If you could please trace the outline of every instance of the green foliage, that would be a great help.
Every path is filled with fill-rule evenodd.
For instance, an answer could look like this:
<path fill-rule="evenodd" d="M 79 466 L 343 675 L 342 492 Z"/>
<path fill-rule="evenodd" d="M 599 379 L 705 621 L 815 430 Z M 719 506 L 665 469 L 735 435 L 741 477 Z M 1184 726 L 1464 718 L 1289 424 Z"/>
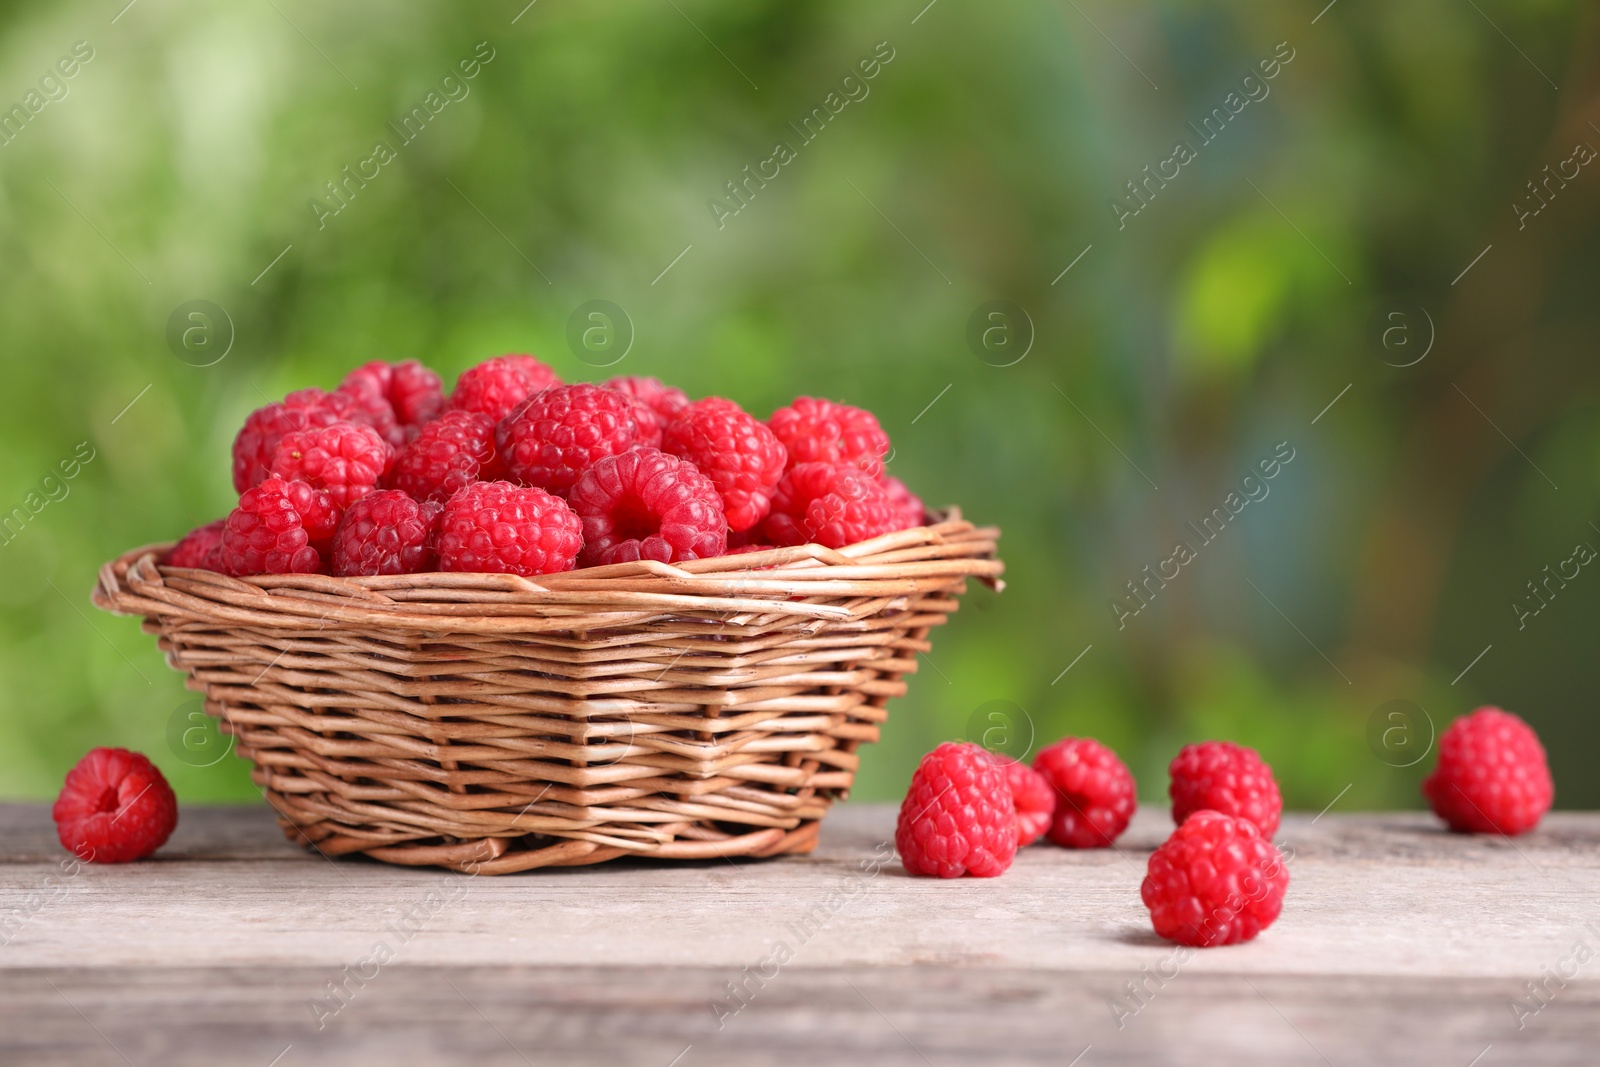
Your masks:
<path fill-rule="evenodd" d="M 85 597 L 100 563 L 133 545 L 172 538 L 230 508 L 227 445 L 248 410 L 370 358 L 421 358 L 447 375 L 505 350 L 538 352 L 569 379 L 655 373 L 697 394 L 726 393 L 760 414 L 806 392 L 875 409 L 896 444 L 894 470 L 927 500 L 1003 526 L 1008 590 L 972 589 L 862 763 L 858 796 L 897 798 L 922 751 L 965 730 L 981 704 L 1012 701 L 1044 742 L 1068 732 L 1098 735 L 1126 755 L 1150 800 L 1164 795 L 1164 765 L 1181 742 L 1224 735 L 1261 747 L 1293 805 L 1318 810 L 1349 783 L 1343 805 L 1415 805 L 1417 769 L 1393 770 L 1367 749 L 1366 719 L 1388 699 L 1417 701 L 1440 725 L 1483 701 L 1526 714 L 1549 741 L 1563 804 L 1600 803 L 1582 754 L 1600 739 L 1585 697 L 1596 683 L 1594 599 L 1575 588 L 1521 632 L 1508 606 L 1545 565 L 1589 537 L 1596 483 L 1594 177 L 1588 170 L 1520 232 L 1509 203 L 1589 131 L 1576 110 L 1596 31 L 1576 4 L 1503 1 L 1489 12 L 1515 48 L 1473 6 L 1337 4 L 1232 3 L 912 5 L 733 3 L 309 5 L 138 4 L 120 14 L 72 0 L 5 13 L 0 101 L 20 101 L 78 40 L 95 54 L 0 152 L 0 243 L 6 387 L 0 394 L 0 509 L 48 499 L 0 552 L 0 795 L 46 798 L 85 748 L 118 743 L 149 751 L 187 801 L 254 796 L 239 760 L 190 767 L 168 743 L 168 722 L 193 700 L 135 621 L 98 614 Z M 1111 607 L 1280 440 L 1300 456 L 1124 628 Z M 1283 41 L 1296 58 L 1122 229 L 1109 205 Z M 623 364 L 599 371 L 567 347 L 567 317 L 592 298 L 625 307 L 637 336 Z M 177 358 L 165 339 L 172 309 L 199 298 L 224 307 L 235 331 L 228 356 L 207 367 Z M 968 349 L 968 317 L 995 298 L 1024 306 L 1037 335 L 1025 360 L 1001 368 Z M 1409 369 L 1387 365 L 1367 323 L 1400 299 L 1427 307 L 1439 334 L 1431 355 Z M 408 143 L 392 127 L 482 43 L 494 54 Z M 727 189 L 782 143 L 794 157 L 737 203 Z M 42 481 L 83 442 L 96 453 L 51 501 Z M 795 125 L 851 86 L 865 86 L 808 142 Z M 396 157 L 330 195 L 383 141 Z M 869 80 L 859 64 L 893 50 Z"/>

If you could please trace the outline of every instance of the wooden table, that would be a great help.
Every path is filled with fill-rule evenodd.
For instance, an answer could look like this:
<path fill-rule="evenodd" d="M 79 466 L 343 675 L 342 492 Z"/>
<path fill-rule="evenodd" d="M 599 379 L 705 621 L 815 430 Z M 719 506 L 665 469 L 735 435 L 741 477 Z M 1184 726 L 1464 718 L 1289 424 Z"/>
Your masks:
<path fill-rule="evenodd" d="M 812 857 L 673 865 L 640 861 L 490 879 L 323 858 L 288 845 L 263 807 L 185 809 L 176 836 L 153 861 L 66 871 L 45 805 L 0 805 L 0 1064 L 247 1065 L 469 1063 L 485 1065 L 936 1064 L 1435 1064 L 1447 1067 L 1600 1063 L 1600 815 L 1553 814 L 1537 833 L 1514 841 L 1445 835 L 1423 814 L 1288 816 L 1277 838 L 1294 850 L 1284 917 L 1256 943 L 1181 957 L 1153 935 L 1137 894 L 1147 855 L 1171 826 L 1164 811 L 1145 809 L 1114 852 L 1030 847 L 999 880 L 908 879 L 890 854 L 895 809 L 851 804 L 835 810 Z"/>

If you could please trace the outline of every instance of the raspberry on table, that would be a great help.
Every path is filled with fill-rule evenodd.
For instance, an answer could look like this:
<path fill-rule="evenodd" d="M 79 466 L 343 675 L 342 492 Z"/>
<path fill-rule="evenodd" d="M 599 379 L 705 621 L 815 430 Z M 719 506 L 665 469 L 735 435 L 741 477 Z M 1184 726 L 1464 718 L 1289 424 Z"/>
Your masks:
<path fill-rule="evenodd" d="M 1048 835 L 1055 844 L 1071 848 L 1109 847 L 1126 828 L 1136 808 L 1136 788 L 1132 774 L 1115 752 L 1094 739 L 1067 737 L 1045 748 L 1036 755 L 1033 766 L 1051 786 L 1056 796 Z"/>
<path fill-rule="evenodd" d="M 801 463 L 785 474 L 773 491 L 769 514 L 762 528 L 769 541 L 781 546 L 815 543 L 832 548 L 839 548 L 898 530 L 900 515 L 883 487 L 873 476 L 845 463 Z"/>
<path fill-rule="evenodd" d="M 772 494 L 787 467 L 787 452 L 769 428 L 730 400 L 713 397 L 694 402 L 666 427 L 661 449 L 691 462 L 713 482 L 720 494 L 729 529 L 736 532 L 748 531 L 769 514 Z"/>
<path fill-rule="evenodd" d="M 580 558 L 585 567 L 649 559 L 670 563 L 725 554 L 727 525 L 716 486 L 691 463 L 655 449 L 641 447 L 601 459 L 584 472 L 568 495 L 569 504 L 582 521 L 584 545 Z"/>
<path fill-rule="evenodd" d="M 908 529 L 928 524 L 926 510 L 922 501 L 899 479 L 885 474 L 881 480 L 887 495 L 899 514 L 897 529 Z"/>
<path fill-rule="evenodd" d="M 183 538 L 157 562 L 164 566 L 221 571 L 220 548 L 225 519 L 219 519 L 194 529 Z"/>
<path fill-rule="evenodd" d="M 563 497 L 583 472 L 603 458 L 623 452 L 636 443 L 638 430 L 632 399 L 622 394 L 588 383 L 552 386 L 528 398 L 496 426 L 496 447 L 510 479 Z"/>
<path fill-rule="evenodd" d="M 1440 736 L 1438 765 L 1422 782 L 1422 791 L 1433 811 L 1456 832 L 1519 834 L 1534 828 L 1553 802 L 1554 789 L 1544 748 L 1534 730 L 1519 716 L 1488 705 L 1454 721 Z"/>
<path fill-rule="evenodd" d="M 923 757 L 913 776 L 899 813 L 895 844 L 908 874 L 952 879 L 967 874 L 979 877 L 996 877 L 1011 866 L 1018 844 L 1018 823 L 1007 775 L 991 754 L 973 743 L 945 742 Z"/>
<path fill-rule="evenodd" d="M 530 396 L 542 390 L 559 385 L 559 380 L 552 368 L 530 355 L 510 354 L 488 360 L 464 371 L 460 376 L 446 406 L 448 410 L 468 410 L 485 414 L 498 422 Z"/>
<path fill-rule="evenodd" d="M 1269 841 L 1278 828 L 1282 807 L 1280 792 L 1271 770 L 1255 750 L 1226 741 L 1209 741 L 1185 746 L 1171 762 L 1169 769 L 1173 821 L 1179 825 L 1197 810 L 1210 809 L 1251 821 Z"/>
<path fill-rule="evenodd" d="M 859 468 L 875 478 L 882 473 L 885 458 L 890 450 L 890 442 L 875 416 L 863 409 L 818 398 L 801 396 L 788 406 L 775 411 L 768 421 L 769 426 L 788 451 L 790 466 L 813 462 L 844 463 Z"/>
<path fill-rule="evenodd" d="M 331 551 L 331 572 L 339 577 L 411 574 L 435 570 L 437 561 L 434 542 L 437 520 L 443 509 L 443 503 L 417 501 L 404 492 L 397 490 L 377 490 L 358 500 L 345 513 L 334 535 Z"/>
<path fill-rule="evenodd" d="M 126 749 L 101 747 L 90 750 L 68 773 L 51 811 L 62 846 L 84 861 L 102 863 L 123 863 L 145 858 L 164 844 L 178 823 L 176 796 L 161 772 L 143 755 Z"/>
<path fill-rule="evenodd" d="M 435 372 L 414 359 L 396 363 L 372 361 L 353 369 L 340 384 L 339 391 L 356 396 L 367 408 L 376 408 L 379 401 L 387 405 L 395 421 L 403 428 L 413 429 L 437 417 L 444 405 L 441 380 Z M 404 444 L 405 435 L 399 440 L 390 443 Z"/>
<path fill-rule="evenodd" d="M 247 575 L 326 572 L 320 549 L 334 535 L 341 513 L 327 492 L 316 489 L 304 482 L 271 477 L 243 493 L 238 506 L 226 518 L 219 550 L 223 572 L 236 577 Z"/>
<path fill-rule="evenodd" d="M 232 452 L 234 489 L 240 494 L 268 477 L 275 450 L 282 437 L 291 432 L 325 427 L 338 422 L 362 421 L 358 400 L 344 393 L 329 393 L 312 387 L 291 393 L 281 402 L 267 405 L 250 414 L 235 439 Z"/>
<path fill-rule="evenodd" d="M 537 488 L 524 488 L 508 482 L 476 482 L 462 488 L 447 502 L 440 517 L 436 542 L 441 572 L 506 573 L 528 576 L 572 570 L 582 545 L 582 524 L 565 501 Z"/>
<path fill-rule="evenodd" d="M 1026 764 L 1002 755 L 995 755 L 995 760 L 1004 768 L 1013 798 L 1018 830 L 1018 848 L 1031 845 L 1043 835 L 1052 821 L 1055 803 L 1055 793 L 1047 780 L 1031 767 Z"/>
<path fill-rule="evenodd" d="M 1207 809 L 1194 813 L 1151 855 L 1140 894 L 1150 913 L 1155 932 L 1163 938 L 1191 947 L 1210 947 L 1250 941 L 1278 917 L 1290 877 L 1284 858 L 1250 821 Z"/>
<path fill-rule="evenodd" d="M 416 499 L 444 501 L 471 482 L 504 480 L 505 472 L 494 445 L 495 421 L 485 414 L 469 411 L 450 411 L 421 427 L 414 438 L 399 452 L 387 477 L 387 487 L 404 491 Z"/>
<path fill-rule="evenodd" d="M 314 430 L 296 431 L 284 435 L 274 452 L 271 465 L 271 475 L 287 480 L 299 480 L 328 493 L 336 506 L 342 510 L 372 491 L 384 476 L 393 460 L 394 452 L 386 440 L 370 425 L 346 422 Z"/>
<path fill-rule="evenodd" d="M 689 398 L 682 390 L 666 385 L 654 377 L 638 376 L 619 376 L 605 381 L 604 386 L 632 397 L 642 402 L 654 412 L 659 429 L 664 431 L 667 425 L 689 406 Z"/>

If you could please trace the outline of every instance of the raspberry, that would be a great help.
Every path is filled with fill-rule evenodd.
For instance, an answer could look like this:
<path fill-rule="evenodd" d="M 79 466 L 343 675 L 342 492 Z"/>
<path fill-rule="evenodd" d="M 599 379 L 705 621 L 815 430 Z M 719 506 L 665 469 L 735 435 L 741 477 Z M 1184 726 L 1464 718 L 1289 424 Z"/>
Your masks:
<path fill-rule="evenodd" d="M 274 453 L 282 437 L 290 432 L 325 427 L 337 422 L 362 419 L 360 404 L 346 393 L 328 393 L 318 389 L 304 389 L 290 394 L 280 403 L 270 404 L 253 412 L 248 416 L 233 445 L 233 481 L 236 492 L 242 493 L 268 477 Z"/>
<path fill-rule="evenodd" d="M 572 569 L 582 544 L 582 523 L 565 502 L 538 488 L 525 488 L 503 481 L 468 484 L 449 499 L 439 520 L 437 544 L 441 571 L 508 573 L 529 576 Z"/>
<path fill-rule="evenodd" d="M 494 445 L 495 423 L 489 416 L 469 411 L 450 411 L 421 427 L 414 438 L 397 456 L 387 479 L 388 487 L 402 490 L 418 500 L 436 500 L 442 503 L 464 486 L 473 482 L 501 480 L 505 474 Z"/>
<path fill-rule="evenodd" d="M 463 372 L 446 406 L 450 410 L 468 410 L 485 414 L 498 422 L 533 393 L 561 384 L 551 368 L 530 355 L 510 354 L 485 361 Z"/>
<path fill-rule="evenodd" d="M 611 390 L 623 396 L 631 406 L 636 428 L 634 444 L 642 446 L 660 449 L 663 441 L 664 429 L 656 412 L 643 399 L 615 390 Z"/>
<path fill-rule="evenodd" d="M 512 480 L 564 496 L 583 472 L 604 457 L 623 452 L 636 442 L 637 427 L 632 400 L 622 394 L 590 384 L 554 386 L 530 397 L 499 423 L 495 433 L 498 451 Z"/>
<path fill-rule="evenodd" d="M 281 439 L 273 455 L 271 470 L 273 476 L 287 480 L 299 480 L 327 492 L 337 507 L 343 510 L 375 488 L 395 457 L 392 449 L 375 428 L 361 423 L 337 423 L 321 429 L 291 432 Z"/>
<path fill-rule="evenodd" d="M 895 843 L 908 874 L 952 878 L 967 874 L 982 878 L 1000 875 L 1011 865 L 1018 843 L 1017 820 L 1007 776 L 987 751 L 971 743 L 945 742 L 924 757 L 915 772 L 899 814 Z"/>
<path fill-rule="evenodd" d="M 708 398 L 691 405 L 665 429 L 663 450 L 694 463 L 714 484 L 721 497 L 729 528 L 737 532 L 752 528 L 769 513 L 772 493 L 785 471 L 788 453 L 766 425 L 744 412 L 736 403 L 720 398 Z"/>
<path fill-rule="evenodd" d="M 351 419 L 375 430 L 391 446 L 398 447 L 404 444 L 408 436 L 406 428 L 400 425 L 388 399 L 361 386 L 351 390 L 341 386 L 338 392 L 351 398 L 357 407 Z"/>
<path fill-rule="evenodd" d="M 442 382 L 435 372 L 414 359 L 392 364 L 381 361 L 371 361 L 351 371 L 340 384 L 339 391 L 351 394 L 368 407 L 375 407 L 380 400 L 386 405 L 400 426 L 415 428 L 437 417 L 443 407 Z"/>
<path fill-rule="evenodd" d="M 585 567 L 650 559 L 668 563 L 722 555 L 726 549 L 726 521 L 715 485 L 691 463 L 660 451 L 642 447 L 602 459 L 586 470 L 568 495 L 569 503 L 582 521 L 585 546 L 580 558 Z"/>
<path fill-rule="evenodd" d="M 158 561 L 166 566 L 221 571 L 219 551 L 225 519 L 220 519 L 194 529 L 182 539 Z"/>
<path fill-rule="evenodd" d="M 619 376 L 611 379 L 604 383 L 606 387 L 630 396 L 642 402 L 654 412 L 659 428 L 664 431 L 667 425 L 689 406 L 690 401 L 683 391 L 666 385 L 654 377 L 632 376 Z"/>
<path fill-rule="evenodd" d="M 1173 821 L 1180 825 L 1197 810 L 1210 809 L 1255 823 L 1264 838 L 1270 839 L 1278 827 L 1282 806 L 1280 794 L 1271 769 L 1254 750 L 1225 740 L 1186 745 L 1170 763 L 1172 810 Z"/>
<path fill-rule="evenodd" d="M 103 863 L 125 863 L 148 856 L 164 844 L 179 821 L 175 795 L 163 775 L 144 755 L 120 748 L 91 749 L 68 773 L 52 811 L 61 845 L 85 861 Z"/>
<path fill-rule="evenodd" d="M 1278 917 L 1290 876 L 1280 854 L 1251 821 L 1204 809 L 1189 817 L 1151 856 L 1140 891 L 1157 935 L 1186 946 L 1207 947 L 1250 941 Z"/>
<path fill-rule="evenodd" d="M 1013 798 L 1018 832 L 1018 848 L 1024 847 L 1037 841 L 1050 825 L 1054 808 L 1055 794 L 1048 781 L 1034 769 L 1019 761 L 1002 756 L 996 756 L 1006 774 Z"/>
<path fill-rule="evenodd" d="M 1532 728 L 1518 716 L 1495 707 L 1483 707 L 1453 722 L 1440 737 L 1438 766 L 1422 783 L 1422 791 L 1435 813 L 1457 832 L 1520 834 L 1535 827 L 1551 805 L 1554 791 L 1544 748 Z"/>
<path fill-rule="evenodd" d="M 767 423 L 787 449 L 791 465 L 814 462 L 845 463 L 856 467 L 875 477 L 882 473 L 884 458 L 890 452 L 890 442 L 875 416 L 866 410 L 822 399 L 802 396 L 787 407 L 776 410 Z"/>
<path fill-rule="evenodd" d="M 782 478 L 772 494 L 771 511 L 762 529 L 768 539 L 779 546 L 813 543 L 836 549 L 896 530 L 899 516 L 885 489 L 874 478 L 849 465 L 816 462 L 797 465 Z"/>
<path fill-rule="evenodd" d="M 896 509 L 898 516 L 896 529 L 907 529 L 927 525 L 928 519 L 923 502 L 914 494 L 897 478 L 885 474 L 880 480 L 890 501 Z"/>
<path fill-rule="evenodd" d="M 322 573 L 324 568 L 319 548 L 334 534 L 340 515 L 328 494 L 303 482 L 271 477 L 244 493 L 234 511 L 226 519 L 220 546 L 220 559 L 225 573 L 235 576 L 290 573 Z"/>
<path fill-rule="evenodd" d="M 1042 749 L 1035 758 L 1033 766 L 1055 790 L 1055 804 L 1048 835 L 1058 845 L 1071 848 L 1108 847 L 1125 830 L 1136 806 L 1136 787 L 1131 773 L 1115 752 L 1093 739 L 1068 737 Z"/>
<path fill-rule="evenodd" d="M 360 499 L 347 510 L 334 535 L 331 552 L 332 573 L 337 576 L 413 574 L 436 569 L 436 556 L 432 544 L 436 521 L 444 506 L 435 502 L 420 503 L 399 490 L 378 490 Z"/>

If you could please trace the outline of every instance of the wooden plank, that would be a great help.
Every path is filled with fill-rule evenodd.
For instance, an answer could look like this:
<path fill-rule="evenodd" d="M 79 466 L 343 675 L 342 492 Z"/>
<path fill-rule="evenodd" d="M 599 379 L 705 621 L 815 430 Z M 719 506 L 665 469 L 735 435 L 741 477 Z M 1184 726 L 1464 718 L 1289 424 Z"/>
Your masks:
<path fill-rule="evenodd" d="M 452 1062 L 666 1063 L 692 1043 L 682 1066 L 715 1062 L 1066 1063 L 1092 1043 L 1081 1067 L 1102 1063 L 1466 1063 L 1492 1044 L 1480 1067 L 1509 1062 L 1595 1062 L 1600 1006 L 1591 979 L 1600 965 L 1600 815 L 1558 812 L 1536 833 L 1514 841 L 1443 834 L 1424 814 L 1289 816 L 1277 837 L 1294 852 L 1285 916 L 1257 942 L 1179 960 L 1151 932 L 1137 892 L 1147 854 L 1171 827 L 1164 811 L 1145 809 L 1114 852 L 1029 848 L 1003 878 L 946 882 L 907 878 L 892 857 L 893 807 L 844 805 L 829 818 L 816 854 L 771 861 L 631 862 L 490 879 L 318 857 L 287 844 L 264 807 L 185 809 L 178 833 L 154 862 L 63 871 L 46 806 L 0 805 L 0 1030 L 0 1063 L 261 1063 L 294 1044 L 282 1067 L 304 1062 Z M 727 993 L 730 981 L 756 991 L 746 1008 Z M 1542 1000 L 1529 998 L 1526 981 L 1545 982 Z M 328 1000 L 330 980 L 352 992 Z"/>
<path fill-rule="evenodd" d="M 1593 1066 L 1600 1021 L 1597 983 L 1572 983 L 1520 1032 L 1506 1007 L 1507 983 L 1493 980 L 1186 974 L 1167 984 L 1119 1031 L 1106 1005 L 1128 976 L 1112 972 L 1061 972 L 949 966 L 783 969 L 720 1029 L 707 1001 L 733 976 L 716 968 L 421 967 L 396 964 L 359 989 L 337 1015 L 316 1017 L 307 1005 L 329 975 L 315 967 L 0 969 L 0 1063 L 29 1065 L 195 1067 L 327 1064 L 640 1065 L 688 1067 L 778 1064 L 871 1064 L 878 1067 L 972 1064 L 1064 1066 L 1089 1047 L 1076 1067 L 1154 1063 L 1217 1067 L 1420 1064 L 1465 1067 L 1492 1045 L 1475 1067 L 1538 1063 Z"/>
<path fill-rule="evenodd" d="M 873 878 L 860 869 L 891 852 L 894 809 L 845 805 L 830 815 L 816 854 L 776 861 L 628 862 L 492 879 L 317 856 L 286 843 L 264 806 L 186 809 L 175 839 L 151 862 L 85 867 L 64 882 L 56 865 L 64 857 L 44 807 L 1 806 L 0 920 L 16 925 L 17 901 L 57 880 L 39 913 L 26 918 L 0 956 L 0 966 L 92 966 L 148 962 L 200 966 L 218 963 L 337 964 L 358 958 L 403 917 L 422 927 L 402 948 L 407 963 L 492 965 L 522 960 L 519 953 L 536 944 L 543 965 L 746 965 L 809 919 L 821 931 L 795 951 L 805 966 L 907 965 L 947 961 L 1022 968 L 1136 970 L 1161 954 L 1137 894 L 1147 854 L 1171 826 L 1163 811 L 1145 809 L 1115 850 L 1071 851 L 1035 845 L 1000 879 L 909 879 L 892 860 Z M 1600 893 L 1600 817 L 1556 813 L 1538 833 L 1514 840 L 1446 834 L 1419 813 L 1376 816 L 1288 817 L 1277 838 L 1294 849 L 1284 917 L 1256 943 L 1201 955 L 1191 969 L 1227 972 L 1525 977 L 1563 953 L 1597 915 L 1591 903 Z"/>

